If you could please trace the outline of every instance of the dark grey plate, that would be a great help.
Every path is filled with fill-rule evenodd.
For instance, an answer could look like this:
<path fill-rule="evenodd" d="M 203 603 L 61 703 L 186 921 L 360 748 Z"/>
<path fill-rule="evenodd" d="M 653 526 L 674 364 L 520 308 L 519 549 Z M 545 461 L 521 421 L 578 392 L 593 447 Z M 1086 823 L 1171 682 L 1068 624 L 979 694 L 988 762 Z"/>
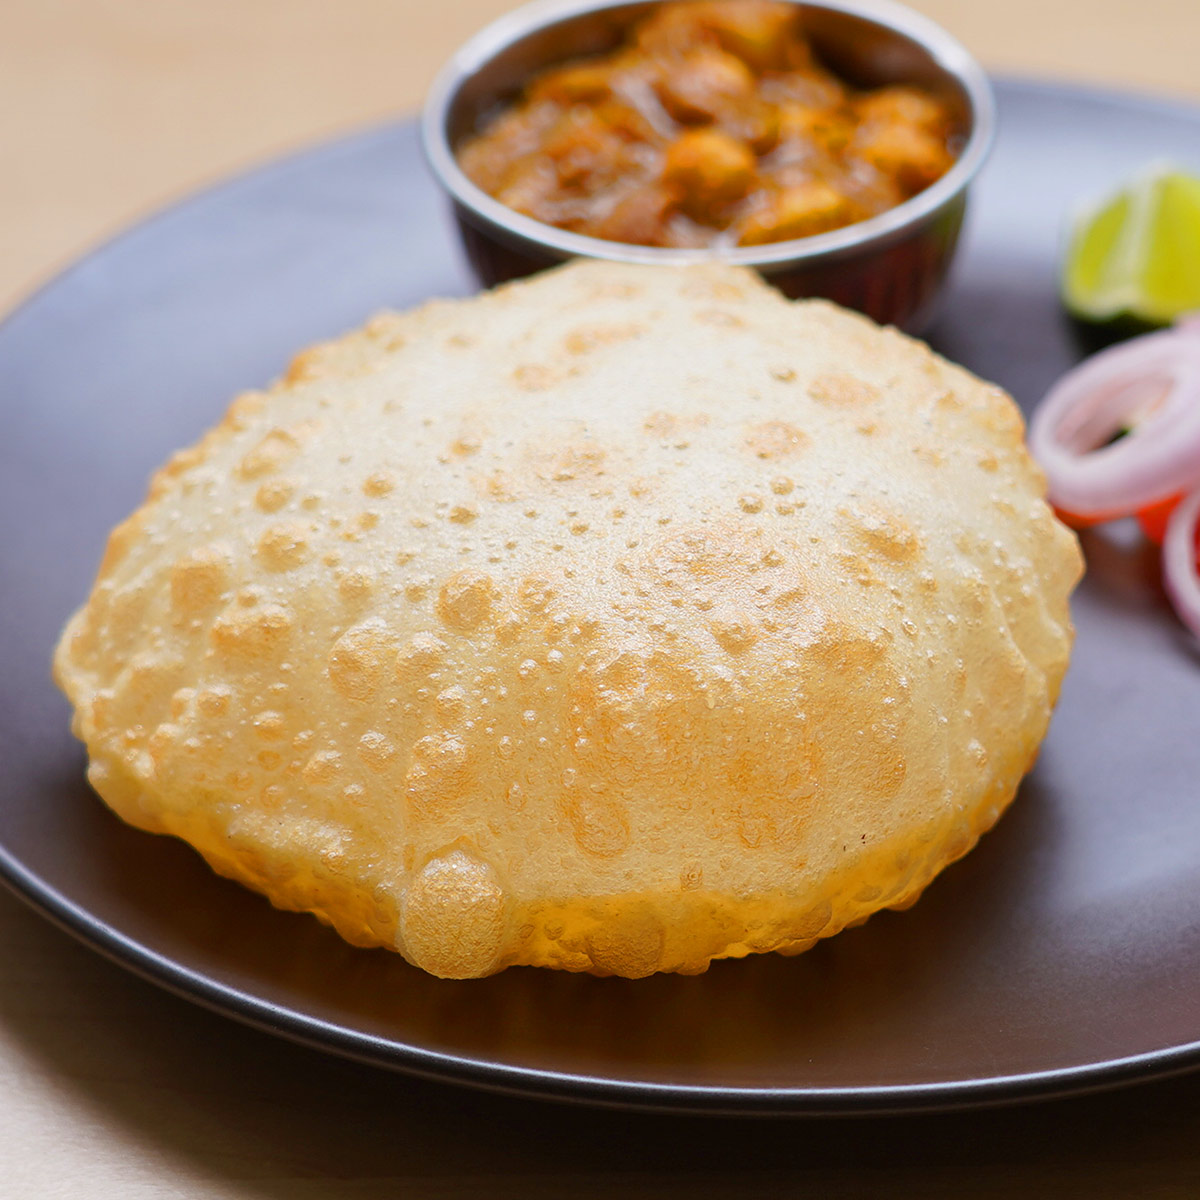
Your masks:
<path fill-rule="evenodd" d="M 1011 812 L 970 856 L 946 872 L 911 913 L 882 915 L 794 960 L 772 957 L 717 964 L 705 977 L 601 980 L 518 968 L 481 982 L 437 982 L 385 952 L 354 951 L 308 917 L 286 914 L 210 872 L 184 844 L 130 830 L 109 814 L 83 784 L 83 754 L 68 732 L 68 708 L 48 680 L 48 656 L 62 620 L 87 591 L 107 530 L 140 500 L 150 469 L 216 419 L 236 389 L 269 380 L 299 346 L 355 325 L 375 309 L 471 290 L 441 204 L 419 160 L 413 126 L 401 125 L 336 143 L 254 172 L 182 204 L 94 253 L 28 302 L 0 331 L 0 870 L 14 888 L 53 920 L 144 976 L 255 1026 L 384 1066 L 494 1088 L 601 1103 L 729 1112 L 839 1112 L 951 1106 L 1085 1090 L 1200 1065 L 1200 660 L 1165 606 L 1153 553 L 1134 543 L 1088 538 L 1089 574 L 1076 599 L 1077 652 L 1048 742 Z M 1056 246 L 1068 206 L 1156 155 L 1200 165 L 1200 110 L 1054 88 L 1003 84 L 998 148 L 980 183 L 967 245 L 934 342 L 946 353 L 1009 387 L 1028 406 L 1077 355 L 1054 298 Z"/>

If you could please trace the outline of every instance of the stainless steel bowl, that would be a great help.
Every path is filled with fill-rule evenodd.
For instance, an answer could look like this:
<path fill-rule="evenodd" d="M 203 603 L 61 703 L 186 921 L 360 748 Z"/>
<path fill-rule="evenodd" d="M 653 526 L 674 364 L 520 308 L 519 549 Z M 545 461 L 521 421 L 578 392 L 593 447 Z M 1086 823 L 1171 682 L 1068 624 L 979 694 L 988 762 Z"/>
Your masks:
<path fill-rule="evenodd" d="M 451 199 L 468 259 L 484 285 L 491 285 L 540 270 L 576 255 L 635 263 L 679 264 L 714 258 L 754 268 L 789 296 L 822 296 L 867 313 L 878 321 L 916 330 L 927 320 L 952 258 L 966 209 L 968 187 L 988 154 L 995 123 L 993 94 L 984 71 L 959 43 L 933 22 L 889 0 L 813 0 L 800 3 L 805 31 L 820 58 L 842 77 L 863 88 L 908 82 L 927 89 L 951 105 L 963 145 L 954 166 L 941 179 L 911 199 L 879 215 L 835 231 L 761 246 L 692 250 L 647 247 L 584 236 L 536 221 L 503 205 L 474 184 L 456 163 L 455 147 L 501 105 L 515 97 L 531 74 L 558 62 L 611 49 L 619 43 L 627 26 L 657 5 L 626 0 L 536 0 L 485 27 L 456 53 L 435 80 L 423 114 L 423 141 L 428 163 Z"/>

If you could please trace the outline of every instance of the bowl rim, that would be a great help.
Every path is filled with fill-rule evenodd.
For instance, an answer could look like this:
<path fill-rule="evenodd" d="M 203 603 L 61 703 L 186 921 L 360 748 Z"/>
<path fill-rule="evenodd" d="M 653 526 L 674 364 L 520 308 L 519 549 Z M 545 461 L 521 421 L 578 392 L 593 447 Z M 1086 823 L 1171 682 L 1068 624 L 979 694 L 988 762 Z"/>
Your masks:
<path fill-rule="evenodd" d="M 539 29 L 597 12 L 656 0 L 534 0 L 486 25 L 460 47 L 438 73 L 428 93 L 421 119 L 421 140 L 426 159 L 436 178 L 461 208 L 477 214 L 508 235 L 567 257 L 578 256 L 632 263 L 685 264 L 717 260 L 733 264 L 762 267 L 814 262 L 889 240 L 926 221 L 964 192 L 986 159 L 995 136 L 996 106 L 991 83 L 984 69 L 956 38 L 929 18 L 893 0 L 786 0 L 798 7 L 818 8 L 849 15 L 891 30 L 917 44 L 964 89 L 971 111 L 971 127 L 961 153 L 950 170 L 929 187 L 883 213 L 829 232 L 755 246 L 679 248 L 645 246 L 579 234 L 534 219 L 509 208 L 480 188 L 462 171 L 448 139 L 446 125 L 449 111 L 464 83 L 509 46 Z"/>

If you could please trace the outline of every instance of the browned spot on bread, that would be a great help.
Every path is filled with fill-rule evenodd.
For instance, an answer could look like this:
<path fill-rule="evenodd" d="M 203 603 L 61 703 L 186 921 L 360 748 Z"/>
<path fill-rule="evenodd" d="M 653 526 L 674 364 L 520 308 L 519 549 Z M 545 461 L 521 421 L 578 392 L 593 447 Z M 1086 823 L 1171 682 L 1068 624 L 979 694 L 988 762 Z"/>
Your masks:
<path fill-rule="evenodd" d="M 495 968 L 503 947 L 506 929 L 507 897 L 492 867 L 459 849 L 428 861 L 405 893 L 400 926 L 403 949 L 416 964 L 431 973 L 446 978 L 466 978 L 487 974 Z"/>
<path fill-rule="evenodd" d="M 601 348 L 618 344 L 637 337 L 643 332 L 643 327 L 637 323 L 627 322 L 623 323 L 590 325 L 578 327 L 567 334 L 564 343 L 567 352 L 574 355 L 584 355 Z"/>
<path fill-rule="evenodd" d="M 329 680 L 337 692 L 348 700 L 359 702 L 369 700 L 387 677 L 387 668 L 394 659 L 397 638 L 381 620 L 373 619 L 349 629 L 338 638 L 329 654 L 327 667 Z"/>
<path fill-rule="evenodd" d="M 245 455 L 240 464 L 238 470 L 242 479 L 251 480 L 276 470 L 295 456 L 300 447 L 300 441 L 293 433 L 285 429 L 274 429 L 265 435 L 252 450 Z"/>
<path fill-rule="evenodd" d="M 553 449 L 536 449 L 533 455 L 535 473 L 542 479 L 551 482 L 565 482 L 596 479 L 604 474 L 606 455 L 605 449 L 597 444 L 581 440 L 569 442 Z"/>
<path fill-rule="evenodd" d="M 643 424 L 644 431 L 652 436 L 665 439 L 691 433 L 710 424 L 710 416 L 706 413 L 684 415 L 660 411 L 656 411 L 646 418 Z"/>
<path fill-rule="evenodd" d="M 532 363 L 522 363 L 513 370 L 513 380 L 521 390 L 531 392 L 545 391 L 555 386 L 565 374 L 562 370 L 544 364 Z"/>
<path fill-rule="evenodd" d="M 484 573 L 469 569 L 458 572 L 445 582 L 438 595 L 437 612 L 442 621 L 452 630 L 468 632 L 477 628 L 490 617 L 497 590 L 490 577 Z"/>
<path fill-rule="evenodd" d="M 287 522 L 269 526 L 260 536 L 256 552 L 259 560 L 266 570 L 274 572 L 288 571 L 302 564 L 308 557 L 311 551 L 310 543 L 311 527 L 301 522 Z"/>
<path fill-rule="evenodd" d="M 771 420 L 750 427 L 745 435 L 744 446 L 760 459 L 776 460 L 794 457 L 804 450 L 810 441 L 809 435 L 791 423 L 781 420 Z"/>
<path fill-rule="evenodd" d="M 230 585 L 232 554 L 228 547 L 217 543 L 198 547 L 177 560 L 170 570 L 170 588 L 172 605 L 183 614 L 196 615 L 213 607 Z"/>
<path fill-rule="evenodd" d="M 881 394 L 878 388 L 857 377 L 843 373 L 827 373 L 816 377 L 810 384 L 808 390 L 810 395 L 820 403 L 836 407 L 853 407 L 874 404 L 880 400 Z"/>
<path fill-rule="evenodd" d="M 914 530 L 898 516 L 880 507 L 846 506 L 837 511 L 853 534 L 855 542 L 865 551 L 894 563 L 912 563 L 922 552 L 921 540 Z"/>
<path fill-rule="evenodd" d="M 221 658 L 232 663 L 243 662 L 249 664 L 259 663 L 278 654 L 283 648 L 294 627 L 294 621 L 290 613 L 281 605 L 273 604 L 249 609 L 237 608 L 225 611 L 213 624 L 210 637 L 213 647 Z"/>

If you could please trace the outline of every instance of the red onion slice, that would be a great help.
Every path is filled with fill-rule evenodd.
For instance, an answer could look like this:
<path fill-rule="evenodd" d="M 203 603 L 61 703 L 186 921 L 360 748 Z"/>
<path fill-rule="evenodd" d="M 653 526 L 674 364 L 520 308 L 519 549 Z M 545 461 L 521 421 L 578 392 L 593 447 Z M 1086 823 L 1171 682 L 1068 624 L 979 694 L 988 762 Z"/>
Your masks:
<path fill-rule="evenodd" d="M 1200 328 L 1191 321 L 1183 327 L 1148 335 L 1099 353 L 1064 376 L 1047 395 L 1031 420 L 1029 446 L 1046 473 L 1050 500 L 1055 506 L 1086 517 L 1124 515 L 1200 483 Z M 1133 431 L 1112 444 L 1103 443 L 1121 428 L 1124 418 L 1141 417 Z"/>
<path fill-rule="evenodd" d="M 1196 535 L 1200 517 L 1200 490 L 1187 496 L 1172 514 L 1167 526 L 1163 547 L 1164 580 L 1169 597 L 1180 619 L 1195 635 L 1200 636 L 1200 569 L 1197 562 Z"/>

